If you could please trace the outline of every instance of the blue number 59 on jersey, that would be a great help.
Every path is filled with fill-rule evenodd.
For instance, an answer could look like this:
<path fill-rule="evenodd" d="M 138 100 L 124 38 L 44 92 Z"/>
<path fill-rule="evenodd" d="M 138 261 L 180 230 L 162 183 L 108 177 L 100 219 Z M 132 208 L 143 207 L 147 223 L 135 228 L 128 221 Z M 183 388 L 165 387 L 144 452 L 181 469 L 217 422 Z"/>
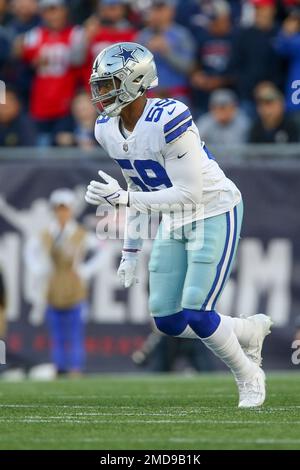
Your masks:
<path fill-rule="evenodd" d="M 132 162 L 127 159 L 116 159 L 117 163 L 119 164 L 123 171 L 132 181 L 136 185 L 140 187 L 142 191 L 146 192 L 150 191 L 154 191 L 165 188 L 168 188 L 172 186 L 172 184 L 163 166 L 158 162 L 150 159 L 146 160 L 135 160 Z"/>

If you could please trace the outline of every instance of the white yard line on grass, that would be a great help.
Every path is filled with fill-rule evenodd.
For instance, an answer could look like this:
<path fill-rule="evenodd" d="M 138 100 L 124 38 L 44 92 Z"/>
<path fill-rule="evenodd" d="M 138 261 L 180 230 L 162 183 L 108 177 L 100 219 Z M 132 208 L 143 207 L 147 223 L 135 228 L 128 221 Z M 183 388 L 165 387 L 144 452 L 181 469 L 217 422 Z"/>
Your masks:
<path fill-rule="evenodd" d="M 70 408 L 72 409 L 77 408 L 94 409 L 98 407 L 102 409 L 108 409 L 115 408 L 115 405 L 103 405 L 99 404 L 91 405 L 55 404 L 51 403 L 47 404 L 44 403 L 40 404 L 41 403 L 23 404 L 11 403 L 9 404 L 0 404 L 0 408 L 55 408 Z M 276 407 L 271 407 L 267 405 L 263 408 L 255 409 L 251 410 L 251 412 L 260 413 L 269 413 L 281 411 L 284 412 L 292 410 L 290 409 L 296 410 L 300 409 L 300 405 L 288 405 Z M 205 406 L 198 404 L 196 409 L 192 410 L 186 410 L 186 412 L 211 412 L 213 408 L 213 410 L 227 410 L 231 407 L 229 405 L 225 406 Z M 124 409 L 134 409 L 134 406 L 120 406 L 117 408 Z M 182 409 L 184 406 L 180 407 L 169 407 L 170 410 Z M 102 397 L 99 397 L 100 402 Z"/>
<path fill-rule="evenodd" d="M 272 438 L 238 439 L 234 438 L 230 439 L 213 437 L 213 438 L 198 437 L 196 438 L 166 437 L 163 442 L 182 444 L 232 444 L 233 450 L 236 446 L 236 444 L 245 445 L 272 444 L 291 445 L 300 443 L 300 439 L 276 439 Z M 115 446 L 118 442 L 122 443 L 124 439 L 104 438 L 84 438 L 72 438 L 71 442 L 66 437 L 66 442 L 70 444 L 95 443 L 101 444 L 114 442 Z M 32 438 L 28 437 L 26 440 L 26 447 L 30 449 L 30 443 L 41 444 L 57 444 L 58 439 L 50 438 Z M 126 437 L 126 443 L 139 443 L 143 444 L 148 443 L 158 442 L 161 440 L 157 438 L 150 438 L 146 437 L 142 438 L 134 438 Z M 62 444 L 64 442 L 64 438 L 59 438 L 59 442 Z M 67 449 L 68 444 L 66 444 Z"/>
<path fill-rule="evenodd" d="M 162 419 L 144 420 L 134 419 L 120 420 L 113 422 L 111 420 L 103 419 L 96 420 L 94 419 L 88 420 L 79 418 L 72 416 L 49 416 L 45 417 L 37 416 L 29 416 L 22 418 L 0 418 L 0 423 L 7 424 L 15 423 L 16 424 L 29 424 L 27 423 L 38 424 L 50 423 L 57 424 L 106 424 L 115 426 L 122 424 L 131 425 L 142 424 L 166 425 L 173 424 L 188 425 L 188 426 L 200 424 L 213 425 L 223 424 L 236 425 L 240 426 L 244 424 L 251 425 L 255 425 L 268 426 L 276 424 L 291 425 L 300 425 L 300 421 L 289 420 L 285 421 L 270 421 L 266 422 L 262 421 L 246 420 L 242 419 L 238 420 L 218 420 L 220 419 L 213 420 L 205 419 L 207 420 L 198 419 L 194 420 Z"/>

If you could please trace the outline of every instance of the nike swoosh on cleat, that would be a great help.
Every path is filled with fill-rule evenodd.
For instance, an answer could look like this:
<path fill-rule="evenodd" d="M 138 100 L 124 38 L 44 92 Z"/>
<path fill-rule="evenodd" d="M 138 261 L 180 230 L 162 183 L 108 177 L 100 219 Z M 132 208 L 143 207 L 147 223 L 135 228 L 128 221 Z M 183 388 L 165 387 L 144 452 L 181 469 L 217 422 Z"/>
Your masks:
<path fill-rule="evenodd" d="M 180 159 L 184 157 L 188 152 L 183 153 L 185 154 L 179 155 L 178 154 L 177 158 Z"/>

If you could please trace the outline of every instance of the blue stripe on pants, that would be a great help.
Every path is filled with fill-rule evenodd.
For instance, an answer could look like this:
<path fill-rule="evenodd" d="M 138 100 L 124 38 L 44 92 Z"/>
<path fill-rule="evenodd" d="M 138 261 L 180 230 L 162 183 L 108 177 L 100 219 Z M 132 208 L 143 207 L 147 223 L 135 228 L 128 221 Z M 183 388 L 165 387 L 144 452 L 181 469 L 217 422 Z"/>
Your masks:
<path fill-rule="evenodd" d="M 217 272 L 212 286 L 202 306 L 203 311 L 206 307 L 208 302 L 215 290 L 219 279 L 220 277 L 221 270 L 225 259 L 226 253 L 228 249 L 229 240 L 230 232 L 230 220 L 229 213 L 226 213 L 226 223 L 227 227 L 226 232 L 226 237 L 225 244 L 221 259 L 217 267 Z"/>
<path fill-rule="evenodd" d="M 234 207 L 234 227 L 233 242 L 231 248 L 229 260 L 226 269 L 225 274 L 223 278 L 222 283 L 217 293 L 214 301 L 212 305 L 212 310 L 216 309 L 215 308 L 216 303 L 225 285 L 228 276 L 229 270 L 231 267 L 233 259 L 233 256 L 236 248 L 237 236 L 237 209 L 238 208 Z"/>
<path fill-rule="evenodd" d="M 232 264 L 233 256 L 236 247 L 237 225 L 237 207 L 234 207 L 232 211 L 226 213 L 226 221 L 227 225 L 226 238 L 224 248 L 220 262 L 218 263 L 216 275 L 211 289 L 203 305 L 202 304 L 202 309 L 214 310 L 217 301 L 225 285 L 226 280 L 228 276 L 229 270 Z"/>

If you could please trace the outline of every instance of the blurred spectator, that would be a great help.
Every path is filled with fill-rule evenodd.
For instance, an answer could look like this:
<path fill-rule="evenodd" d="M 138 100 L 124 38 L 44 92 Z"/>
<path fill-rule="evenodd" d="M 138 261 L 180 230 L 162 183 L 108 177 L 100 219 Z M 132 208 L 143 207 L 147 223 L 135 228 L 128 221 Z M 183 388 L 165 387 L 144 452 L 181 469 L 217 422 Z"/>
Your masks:
<path fill-rule="evenodd" d="M 68 21 L 68 10 L 64 0 L 40 0 L 40 5 L 44 26 L 33 29 L 25 35 L 24 41 L 21 53 L 24 60 L 31 64 L 35 69 L 35 76 L 32 86 L 30 101 L 30 111 L 37 124 L 38 134 L 38 145 L 59 145 L 59 133 L 72 132 L 72 122 L 70 118 L 70 105 L 75 94 L 76 84 L 76 67 L 83 63 L 85 58 L 82 37 L 82 30 L 77 26 L 69 26 Z"/>
<path fill-rule="evenodd" d="M 197 38 L 198 52 L 197 56 L 198 62 L 198 69 L 192 76 L 192 84 L 195 90 L 194 99 L 198 114 L 202 113 L 207 111 L 209 96 L 211 92 L 221 87 L 229 85 L 231 81 L 228 72 L 228 65 L 230 60 L 232 49 L 232 29 L 230 15 L 230 9 L 227 3 L 223 0 L 219 0 L 214 3 L 214 8 L 210 18 L 206 30 L 199 29 Z"/>
<path fill-rule="evenodd" d="M 0 26 L 0 79 L 6 82 L 7 82 L 7 74 L 8 76 L 7 70 L 8 62 L 10 58 L 10 43 L 9 36 L 7 31 L 4 27 Z"/>
<path fill-rule="evenodd" d="M 177 2 L 176 15 L 176 21 L 184 26 L 194 33 L 194 29 L 204 28 L 207 26 L 209 17 L 212 13 L 212 11 L 214 0 L 180 0 Z"/>
<path fill-rule="evenodd" d="M 292 98 L 295 92 L 295 85 L 297 82 L 297 88 L 300 88 L 300 5 L 299 7 L 292 9 L 286 20 L 284 21 L 282 29 L 277 38 L 275 45 L 278 52 L 283 56 L 287 58 L 289 62 L 288 75 L 285 86 L 286 94 L 286 106 L 288 111 L 297 112 L 299 123 L 300 121 L 300 105 L 299 92 L 298 95 L 298 100 Z"/>
<path fill-rule="evenodd" d="M 181 24 L 190 29 L 192 33 L 198 33 L 199 28 L 206 28 L 215 11 L 215 4 L 219 2 L 219 0 L 179 0 L 177 4 L 176 15 L 176 21 Z M 243 5 L 247 0 L 228 0 L 226 2 L 230 8 L 230 14 L 234 23 L 239 23 L 242 13 Z"/>
<path fill-rule="evenodd" d="M 38 13 L 38 0 L 12 0 L 11 5 L 11 10 L 13 14 L 13 18 L 9 23 L 9 28 L 14 37 L 19 34 L 23 34 L 34 27 L 38 26 L 40 23 L 40 17 Z"/>
<path fill-rule="evenodd" d="M 11 43 L 14 43 L 10 65 L 10 73 L 8 79 L 11 83 L 13 83 L 24 105 L 28 108 L 29 102 L 29 97 L 31 85 L 33 78 L 33 71 L 29 64 L 27 64 L 22 61 L 13 60 L 14 56 L 18 56 L 18 50 L 23 39 L 23 35 L 32 29 L 40 25 L 41 21 L 38 11 L 38 4 L 37 0 L 13 0 L 11 4 L 11 9 L 14 15 L 9 24 L 8 28 Z"/>
<path fill-rule="evenodd" d="M 10 55 L 10 40 L 7 28 L 6 27 L 10 20 L 11 20 L 11 16 L 8 12 L 8 0 L 0 0 L 0 79 L 6 81 L 7 81 L 7 65 Z"/>
<path fill-rule="evenodd" d="M 235 77 L 237 89 L 240 97 L 242 106 L 252 115 L 254 111 L 253 98 L 253 90 L 258 83 L 265 80 L 270 80 L 281 86 L 282 78 L 281 61 L 275 52 L 273 46 L 273 41 L 276 34 L 276 29 L 274 20 L 276 11 L 275 4 L 275 0 L 251 0 L 255 7 L 255 22 L 253 26 L 241 29 L 237 34 L 234 41 L 233 55 L 231 65 L 233 73 Z"/>
<path fill-rule="evenodd" d="M 237 98 L 234 91 L 223 89 L 212 92 L 209 103 L 210 112 L 200 118 L 197 123 L 201 138 L 207 144 L 220 144 L 229 145 L 243 143 L 247 141 L 250 125 L 250 121 L 243 111 L 239 110 Z"/>
<path fill-rule="evenodd" d="M 35 146 L 35 135 L 33 123 L 27 115 L 22 112 L 21 104 L 17 95 L 13 89 L 7 87 L 6 92 L 6 104 L 0 104 L 0 146 Z"/>
<path fill-rule="evenodd" d="M 54 220 L 47 230 L 33 238 L 27 246 L 25 254 L 25 261 L 28 267 L 35 276 L 47 278 L 47 299 L 48 305 L 46 313 L 51 339 L 53 360 L 58 374 L 66 374 L 77 375 L 81 373 L 84 365 L 84 318 L 87 308 L 86 302 L 87 296 L 87 282 L 99 268 L 100 257 L 99 244 L 96 235 L 88 233 L 85 228 L 77 223 L 73 215 L 74 205 L 74 194 L 70 189 L 62 188 L 54 191 L 50 197 L 50 204 L 54 214 Z M 92 252 L 92 256 L 85 262 L 88 252 Z"/>
<path fill-rule="evenodd" d="M 80 92 L 74 99 L 72 105 L 72 110 L 74 122 L 74 144 L 83 149 L 89 149 L 95 147 L 94 129 L 96 116 L 96 112 L 94 107 L 91 102 L 90 96 L 84 92 Z"/>
<path fill-rule="evenodd" d="M 127 8 L 128 0 L 99 0 L 98 13 L 100 19 L 101 25 L 105 26 L 112 27 L 118 30 L 123 30 L 130 29 L 131 25 L 127 19 Z"/>
<path fill-rule="evenodd" d="M 231 14 L 232 20 L 235 25 L 241 23 L 243 14 L 244 14 L 245 4 L 246 6 L 247 2 L 246 0 L 229 0 L 229 2 L 231 10 Z"/>
<path fill-rule="evenodd" d="M 71 21 L 75 24 L 81 24 L 94 13 L 96 6 L 96 5 L 99 0 L 68 0 L 68 4 L 70 11 L 70 15 Z"/>
<path fill-rule="evenodd" d="M 9 23 L 12 18 L 12 16 L 9 12 L 9 4 L 8 0 L 0 0 L 0 26 L 5 26 Z"/>
<path fill-rule="evenodd" d="M 98 0 L 99 5 L 97 11 L 97 13 L 88 19 L 85 24 L 85 33 L 88 44 L 88 55 L 87 62 L 83 70 L 83 79 L 86 86 L 89 90 L 89 85 L 88 85 L 93 62 L 97 55 L 105 48 L 114 43 L 121 42 L 130 42 L 134 41 L 137 33 L 133 26 L 129 22 L 126 17 L 127 12 L 125 0 Z"/>
<path fill-rule="evenodd" d="M 282 0 L 283 5 L 284 5 L 284 6 L 287 10 L 293 7 L 298 6 L 300 5 L 300 1 L 298 0 Z M 278 0 L 280 1 L 282 1 L 280 0 Z"/>
<path fill-rule="evenodd" d="M 255 143 L 278 143 L 299 142 L 300 138 L 299 128 L 291 117 L 285 114 L 284 98 L 280 91 L 271 83 L 265 82 L 258 85 L 255 90 L 255 97 L 259 119 L 252 125 L 250 132 L 250 142 Z"/>
<path fill-rule="evenodd" d="M 184 101 L 188 101 L 190 92 L 188 77 L 193 65 L 194 59 L 195 45 L 192 37 L 188 30 L 174 22 L 175 10 L 175 0 L 154 0 L 146 14 L 146 19 L 147 27 L 140 32 L 137 41 L 151 50 L 154 55 L 159 77 L 159 86 L 148 95 L 150 96 L 171 97 L 180 99 Z"/>

